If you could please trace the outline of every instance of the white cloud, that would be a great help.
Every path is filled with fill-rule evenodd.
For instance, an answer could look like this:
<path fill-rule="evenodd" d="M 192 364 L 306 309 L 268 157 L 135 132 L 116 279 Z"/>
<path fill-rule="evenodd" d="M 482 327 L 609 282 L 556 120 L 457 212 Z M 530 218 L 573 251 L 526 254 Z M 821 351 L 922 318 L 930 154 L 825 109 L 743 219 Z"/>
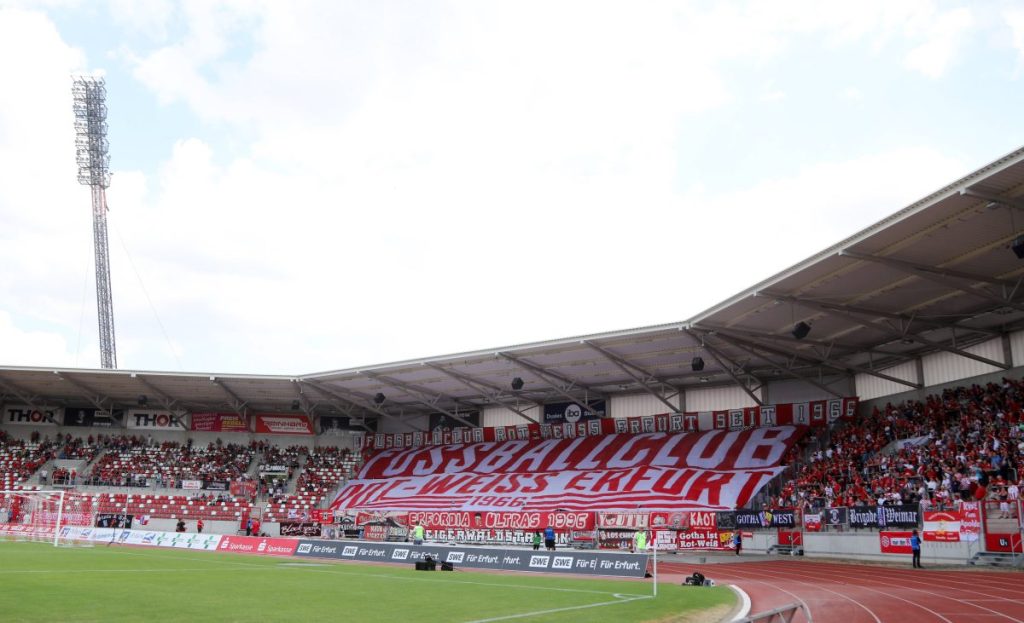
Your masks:
<path fill-rule="evenodd" d="M 57 333 L 42 331 L 24 331 L 15 326 L 12 317 L 6 312 L 0 309 L 0 342 L 3 346 L 3 351 L 1 365 L 73 367 L 76 362 L 76 356 L 72 353 L 63 336 Z"/>
<path fill-rule="evenodd" d="M 860 101 L 864 99 L 863 93 L 860 89 L 851 86 L 846 88 L 841 91 L 840 96 L 843 99 L 853 101 Z"/>
<path fill-rule="evenodd" d="M 195 2 L 151 12 L 142 4 L 117 0 L 126 28 L 157 38 L 155 48 L 117 46 L 137 79 L 166 103 L 182 103 L 210 125 L 198 125 L 158 149 L 169 156 L 154 170 L 118 169 L 109 192 L 115 304 L 121 367 L 201 369 L 297 373 L 682 319 L 869 224 L 964 172 L 940 147 L 889 144 L 828 161 L 797 164 L 766 181 L 735 180 L 727 190 L 679 189 L 679 135 L 727 109 L 742 115 L 745 91 L 728 73 L 732 63 L 763 73 L 768 100 L 785 95 L 769 74 L 805 36 L 828 45 L 882 46 L 900 58 L 905 48 L 938 38 L 960 40 L 929 3 L 812 4 L 796 2 L 713 5 L 708 11 L 673 5 L 521 4 L 408 5 L 395 12 L 387 4 Z M 87 190 L 75 184 L 67 74 L 85 67 L 85 59 L 40 15 L 21 13 L 0 20 L 0 54 L 40 59 L 17 69 L 18 97 L 0 93 L 0 168 L 20 183 L 0 185 L 0 264 L 0 305 L 9 326 L 25 314 L 37 326 L 63 327 L 64 342 L 74 342 L 82 311 L 82 286 L 93 270 Z M 93 295 L 87 290 L 83 352 L 95 353 Z M 70 349 L 32 336 L 51 363 L 66 362 Z M 922 53 L 920 72 L 949 67 L 955 47 L 940 64 L 938 52 Z M 153 316 L 150 298 L 171 338 L 169 346 Z M 700 266 L 680 268 L 683 256 L 704 258 Z M 211 138 L 208 128 L 227 129 L 228 141 Z M 757 262 L 731 249 L 758 249 Z M 180 17 L 186 33 L 171 34 Z"/>
<path fill-rule="evenodd" d="M 1012 44 L 1018 53 L 1021 64 L 1024 64 L 1024 9 L 1012 9 L 1004 12 L 1003 16 L 1011 31 Z"/>
<path fill-rule="evenodd" d="M 919 72 L 930 78 L 940 78 L 955 60 L 967 33 L 974 23 L 974 18 L 970 9 L 960 8 L 945 12 L 936 16 L 923 26 L 925 33 L 925 41 L 914 48 L 906 55 L 905 64 L 908 68 Z"/>

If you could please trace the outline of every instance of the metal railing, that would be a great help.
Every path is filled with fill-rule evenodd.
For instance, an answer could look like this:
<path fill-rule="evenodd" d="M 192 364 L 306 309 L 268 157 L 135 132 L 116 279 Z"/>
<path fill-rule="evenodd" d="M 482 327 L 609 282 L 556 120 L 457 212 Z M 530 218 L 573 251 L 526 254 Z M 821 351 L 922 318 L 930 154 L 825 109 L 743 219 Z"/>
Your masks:
<path fill-rule="evenodd" d="M 731 623 L 773 623 L 777 622 L 786 623 L 792 623 L 798 613 L 802 613 L 807 623 L 813 623 L 810 611 L 804 602 L 799 602 L 778 607 L 774 609 L 735 620 Z"/>

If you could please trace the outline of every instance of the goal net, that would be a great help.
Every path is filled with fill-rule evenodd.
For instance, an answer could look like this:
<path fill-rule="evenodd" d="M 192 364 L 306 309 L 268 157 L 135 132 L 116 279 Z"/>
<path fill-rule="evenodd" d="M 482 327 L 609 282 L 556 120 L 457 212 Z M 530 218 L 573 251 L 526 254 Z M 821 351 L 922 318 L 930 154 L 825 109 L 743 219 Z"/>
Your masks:
<path fill-rule="evenodd" d="M 57 546 L 66 545 L 90 545 L 95 517 L 92 498 L 61 491 L 0 491 L 0 539 L 10 540 L 46 542 Z"/>

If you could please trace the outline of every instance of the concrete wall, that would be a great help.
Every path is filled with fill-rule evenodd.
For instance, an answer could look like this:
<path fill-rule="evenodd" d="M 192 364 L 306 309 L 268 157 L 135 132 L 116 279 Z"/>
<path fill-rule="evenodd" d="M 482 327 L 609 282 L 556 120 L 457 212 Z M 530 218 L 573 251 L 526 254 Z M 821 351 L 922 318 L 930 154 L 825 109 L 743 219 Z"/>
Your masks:
<path fill-rule="evenodd" d="M 847 559 L 889 562 L 905 562 L 910 565 L 910 555 L 884 554 L 880 552 L 879 533 L 874 531 L 859 531 L 855 532 L 840 532 L 804 533 L 803 538 L 804 557 Z M 964 565 L 979 549 L 979 543 L 941 543 L 925 542 L 922 546 L 922 565 Z M 752 538 L 745 540 L 744 549 L 751 552 L 766 553 L 777 541 L 777 534 L 773 532 L 754 532 Z"/>

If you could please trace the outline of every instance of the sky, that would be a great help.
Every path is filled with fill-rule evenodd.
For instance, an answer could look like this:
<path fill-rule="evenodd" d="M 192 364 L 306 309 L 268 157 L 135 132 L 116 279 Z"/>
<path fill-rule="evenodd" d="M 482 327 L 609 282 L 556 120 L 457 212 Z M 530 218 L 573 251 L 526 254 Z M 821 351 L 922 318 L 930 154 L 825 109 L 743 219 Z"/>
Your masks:
<path fill-rule="evenodd" d="M 0 365 L 99 368 L 90 195 L 76 180 L 70 75 L 102 75 L 107 83 L 112 182 L 108 190 L 111 264 L 119 368 L 264 374 L 301 374 L 681 321 L 810 256 L 1024 144 L 1024 1 L 688 2 L 413 2 L 196 0 L 0 1 L 0 300 Z"/>

